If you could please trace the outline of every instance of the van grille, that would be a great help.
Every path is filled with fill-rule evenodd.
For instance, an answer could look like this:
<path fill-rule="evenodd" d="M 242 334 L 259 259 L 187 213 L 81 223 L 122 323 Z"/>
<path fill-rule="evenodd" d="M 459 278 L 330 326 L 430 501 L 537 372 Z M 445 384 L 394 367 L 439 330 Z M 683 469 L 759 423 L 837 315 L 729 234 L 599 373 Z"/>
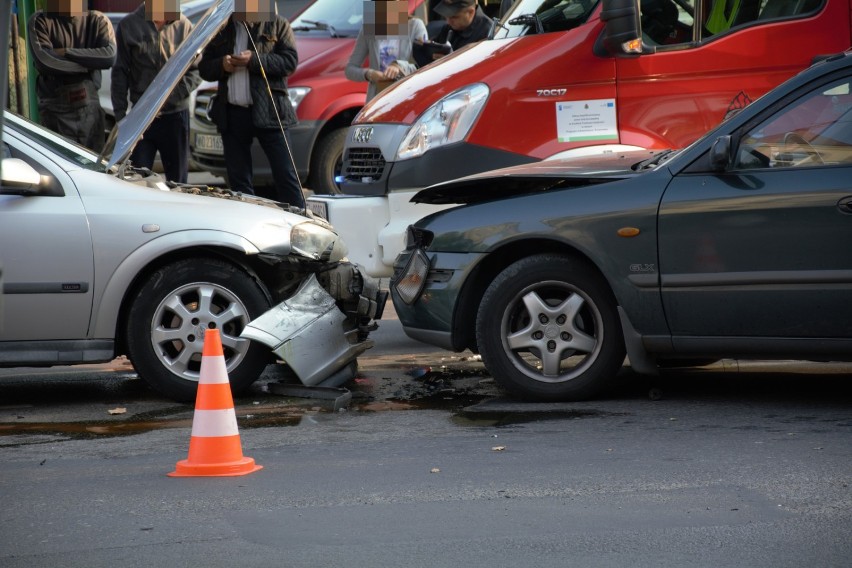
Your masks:
<path fill-rule="evenodd" d="M 348 148 L 344 162 L 345 170 L 344 175 L 347 180 L 364 183 L 369 183 L 381 180 L 385 167 L 385 161 L 379 148 Z"/>

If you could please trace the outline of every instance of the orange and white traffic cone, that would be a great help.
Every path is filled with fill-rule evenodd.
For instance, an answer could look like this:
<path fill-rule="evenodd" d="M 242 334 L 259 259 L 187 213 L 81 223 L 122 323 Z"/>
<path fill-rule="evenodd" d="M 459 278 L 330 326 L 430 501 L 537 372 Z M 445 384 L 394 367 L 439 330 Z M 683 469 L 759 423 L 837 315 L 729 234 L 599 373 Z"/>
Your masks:
<path fill-rule="evenodd" d="M 248 474 L 263 468 L 251 458 L 243 456 L 232 395 L 223 352 L 219 330 L 209 328 L 205 333 L 205 337 L 188 458 L 177 462 L 175 471 L 167 474 L 174 477 L 207 476 L 235 476 Z"/>

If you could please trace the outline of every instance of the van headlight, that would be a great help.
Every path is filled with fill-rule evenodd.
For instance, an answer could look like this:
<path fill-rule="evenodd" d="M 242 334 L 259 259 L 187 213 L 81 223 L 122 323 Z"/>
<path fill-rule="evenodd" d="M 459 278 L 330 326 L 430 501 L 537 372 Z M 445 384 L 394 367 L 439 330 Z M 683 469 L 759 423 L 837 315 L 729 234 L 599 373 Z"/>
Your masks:
<path fill-rule="evenodd" d="M 441 99 L 424 112 L 410 128 L 397 151 L 397 160 L 400 161 L 418 157 L 431 149 L 461 141 L 466 137 L 484 107 L 490 92 L 486 84 L 478 83 L 461 88 Z"/>
<path fill-rule="evenodd" d="M 304 222 L 296 225 L 292 228 L 290 238 L 291 248 L 294 253 L 316 260 L 335 262 L 344 258 L 348 252 L 345 245 L 337 234 L 332 231 L 312 222 Z"/>
<path fill-rule="evenodd" d="M 296 112 L 297 108 L 304 98 L 308 95 L 311 90 L 309 87 L 288 87 L 288 95 L 294 112 Z"/>

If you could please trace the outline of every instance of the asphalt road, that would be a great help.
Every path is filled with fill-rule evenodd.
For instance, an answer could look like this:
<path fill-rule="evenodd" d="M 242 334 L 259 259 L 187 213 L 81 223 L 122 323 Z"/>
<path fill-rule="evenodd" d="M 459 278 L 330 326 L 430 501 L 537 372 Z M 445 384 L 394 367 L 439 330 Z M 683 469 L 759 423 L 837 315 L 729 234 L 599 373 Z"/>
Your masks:
<path fill-rule="evenodd" d="M 243 477 L 177 479 L 165 476 L 187 455 L 193 409 L 152 396 L 123 361 L 87 370 L 56 369 L 54 375 L 0 372 L 0 566 L 138 566 L 431 567 L 576 566 L 837 567 L 850 566 L 852 513 L 852 385 L 849 365 L 784 363 L 758 364 L 726 360 L 701 369 L 671 369 L 652 382 L 623 369 L 620 386 L 606 399 L 573 404 L 527 404 L 504 399 L 472 354 L 449 354 L 406 342 L 390 312 L 374 348 L 362 357 L 351 404 L 334 412 L 328 401 L 279 397 L 267 391 L 277 379 L 273 371 L 236 404 L 242 447 L 264 469 Z"/>

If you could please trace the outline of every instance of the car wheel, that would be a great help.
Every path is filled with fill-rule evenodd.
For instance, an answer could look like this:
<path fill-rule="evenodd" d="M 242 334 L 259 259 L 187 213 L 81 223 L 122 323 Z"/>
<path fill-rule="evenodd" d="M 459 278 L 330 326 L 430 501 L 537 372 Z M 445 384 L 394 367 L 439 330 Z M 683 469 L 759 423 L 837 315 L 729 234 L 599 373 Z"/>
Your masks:
<path fill-rule="evenodd" d="M 257 379 L 270 359 L 268 348 L 239 337 L 248 322 L 270 309 L 267 296 L 252 277 L 237 267 L 224 261 L 205 258 L 180 261 L 160 268 L 145 281 L 129 309 L 126 332 L 128 357 L 141 377 L 160 393 L 179 401 L 194 401 L 199 377 L 205 330 L 215 328 L 220 330 L 228 375 L 233 393 L 241 392 Z"/>
<path fill-rule="evenodd" d="M 531 400 L 547 401 L 587 399 L 597 395 L 614 379 L 625 358 L 625 347 L 614 300 L 604 279 L 584 262 L 560 255 L 543 254 L 525 258 L 514 263 L 498 275 L 488 287 L 481 301 L 476 320 L 476 337 L 483 361 L 499 385 L 512 395 Z"/>
<path fill-rule="evenodd" d="M 339 194 L 341 191 L 336 179 L 341 173 L 343 157 L 343 150 L 347 129 L 342 128 L 332 131 L 326 135 L 318 142 L 313 155 L 309 178 L 309 187 L 317 194 Z"/>

